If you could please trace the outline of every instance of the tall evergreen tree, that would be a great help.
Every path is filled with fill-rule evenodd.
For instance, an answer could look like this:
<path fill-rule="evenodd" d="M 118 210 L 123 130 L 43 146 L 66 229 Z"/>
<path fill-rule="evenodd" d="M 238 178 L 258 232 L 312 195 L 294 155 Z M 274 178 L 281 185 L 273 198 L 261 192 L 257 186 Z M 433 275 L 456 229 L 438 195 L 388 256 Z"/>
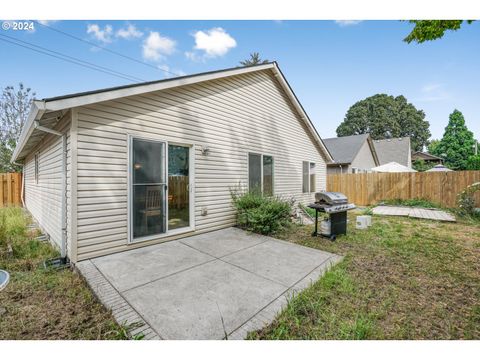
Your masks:
<path fill-rule="evenodd" d="M 444 158 L 446 166 L 455 170 L 464 170 L 468 168 L 468 160 L 470 156 L 474 155 L 474 146 L 475 142 L 473 134 L 467 127 L 462 113 L 456 109 L 449 115 L 449 122 L 445 130 L 443 137 L 435 148 L 433 154 Z"/>
<path fill-rule="evenodd" d="M 265 59 L 262 60 L 259 53 L 258 52 L 254 52 L 250 54 L 250 57 L 251 58 L 240 61 L 240 64 L 243 66 L 248 66 L 260 64 L 265 64 L 269 62 L 269 60 Z"/>

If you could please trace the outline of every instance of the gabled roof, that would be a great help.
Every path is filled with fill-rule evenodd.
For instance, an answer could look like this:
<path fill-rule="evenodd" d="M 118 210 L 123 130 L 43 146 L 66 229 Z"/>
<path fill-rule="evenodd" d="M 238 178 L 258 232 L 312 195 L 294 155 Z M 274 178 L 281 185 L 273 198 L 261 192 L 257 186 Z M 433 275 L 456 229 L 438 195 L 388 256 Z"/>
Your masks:
<path fill-rule="evenodd" d="M 396 162 L 390 162 L 379 166 L 375 167 L 371 169 L 372 171 L 377 172 L 393 173 L 404 172 L 417 172 L 417 171 L 411 168 Z"/>
<path fill-rule="evenodd" d="M 379 164 L 377 155 L 369 134 L 361 134 L 359 135 L 355 135 L 332 138 L 323 139 L 325 144 L 332 155 L 336 164 L 348 164 L 352 163 L 362 147 L 366 141 L 368 141 L 374 160 L 377 165 Z"/>
<path fill-rule="evenodd" d="M 403 138 L 395 138 L 380 140 L 374 140 L 373 142 L 380 161 L 380 165 L 386 164 L 392 162 L 396 162 L 402 165 L 410 167 L 412 165 L 409 163 L 411 147 L 410 146 L 410 137 L 405 137 Z"/>
<path fill-rule="evenodd" d="M 332 157 L 295 94 L 275 61 L 269 63 L 243 67 L 238 67 L 161 80 L 109 88 L 54 97 L 34 101 L 32 105 L 28 119 L 23 128 L 16 148 L 12 157 L 13 162 L 24 159 L 29 153 L 42 139 L 44 135 L 37 125 L 43 126 L 54 127 L 68 110 L 74 107 L 83 106 L 109 100 L 173 88 L 252 72 L 263 71 L 272 71 L 303 121 L 317 144 L 324 154 L 327 162 L 333 162 Z"/>
<path fill-rule="evenodd" d="M 423 159 L 429 161 L 427 160 L 439 161 L 443 161 L 443 158 L 433 155 L 427 152 L 417 151 L 412 153 L 412 160 L 415 158 Z"/>

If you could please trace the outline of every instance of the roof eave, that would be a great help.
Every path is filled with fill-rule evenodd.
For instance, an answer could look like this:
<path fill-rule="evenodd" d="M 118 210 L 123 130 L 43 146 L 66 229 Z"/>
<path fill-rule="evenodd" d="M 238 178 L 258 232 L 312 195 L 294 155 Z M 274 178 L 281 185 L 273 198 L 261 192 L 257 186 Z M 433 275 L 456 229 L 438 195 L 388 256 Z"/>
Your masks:
<path fill-rule="evenodd" d="M 42 117 L 46 110 L 45 102 L 37 100 L 34 100 L 31 106 L 28 118 L 22 129 L 20 136 L 14 151 L 11 158 L 11 162 L 14 163 L 19 160 L 19 156 L 23 150 L 34 129 L 35 121 L 38 120 Z"/>

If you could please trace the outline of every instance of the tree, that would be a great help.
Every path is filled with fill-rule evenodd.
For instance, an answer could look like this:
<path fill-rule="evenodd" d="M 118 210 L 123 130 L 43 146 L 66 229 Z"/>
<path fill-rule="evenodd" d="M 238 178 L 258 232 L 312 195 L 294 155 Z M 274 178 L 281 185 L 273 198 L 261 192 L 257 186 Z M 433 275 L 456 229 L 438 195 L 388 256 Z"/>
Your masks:
<path fill-rule="evenodd" d="M 472 155 L 468 158 L 467 163 L 467 170 L 480 170 L 480 155 Z"/>
<path fill-rule="evenodd" d="M 411 141 L 411 146 L 413 151 L 421 151 L 426 144 L 431 134 L 429 130 L 429 122 L 424 120 L 425 116 L 423 110 L 418 110 L 403 96 L 399 96 L 395 97 L 384 94 L 377 94 L 353 104 L 347 112 L 344 120 L 338 127 L 336 131 L 338 136 L 344 136 L 370 133 L 373 139 L 382 139 L 400 137 L 410 137 Z"/>
<path fill-rule="evenodd" d="M 270 61 L 266 59 L 264 60 L 261 59 L 259 54 L 258 52 L 254 52 L 250 54 L 250 58 L 239 62 L 243 66 L 248 66 L 260 64 L 265 64 L 269 62 Z"/>
<path fill-rule="evenodd" d="M 442 38 L 447 30 L 455 31 L 459 29 L 465 21 L 462 20 L 410 20 L 410 23 L 416 24 L 414 28 L 411 32 L 404 40 L 405 42 L 410 43 L 413 41 L 418 43 L 422 43 L 426 41 L 430 41 Z M 466 23 L 471 24 L 474 20 L 467 20 Z"/>
<path fill-rule="evenodd" d="M 472 132 L 466 127 L 464 118 L 462 113 L 455 109 L 449 117 L 449 122 L 446 128 L 443 136 L 438 145 L 434 149 L 433 154 L 444 158 L 446 166 L 455 170 L 464 170 L 468 168 L 468 160 L 470 156 L 474 155 L 474 147 L 475 141 Z"/>
<path fill-rule="evenodd" d="M 19 82 L 18 89 L 13 86 L 8 86 L 2 89 L 0 100 L 0 172 L 11 172 L 20 171 L 21 167 L 10 162 L 10 160 L 17 143 L 22 128 L 27 119 L 30 107 L 36 94 L 29 88 L 25 88 L 23 84 Z"/>
<path fill-rule="evenodd" d="M 420 172 L 422 172 L 430 169 L 434 167 L 436 165 L 428 162 L 426 162 L 422 159 L 420 159 L 412 162 L 412 168 Z"/>
<path fill-rule="evenodd" d="M 430 154 L 434 154 L 436 153 L 436 149 L 438 146 L 440 142 L 440 140 L 436 139 L 434 139 L 430 141 L 427 146 L 427 149 Z"/>

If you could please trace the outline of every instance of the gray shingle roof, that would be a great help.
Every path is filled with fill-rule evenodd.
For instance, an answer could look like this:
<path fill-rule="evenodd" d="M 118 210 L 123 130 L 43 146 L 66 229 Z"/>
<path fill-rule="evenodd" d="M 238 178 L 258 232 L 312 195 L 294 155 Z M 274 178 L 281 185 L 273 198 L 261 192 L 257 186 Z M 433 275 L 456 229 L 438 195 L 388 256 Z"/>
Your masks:
<path fill-rule="evenodd" d="M 405 137 L 403 138 L 396 138 L 380 140 L 374 140 L 373 143 L 381 165 L 391 162 L 396 162 L 405 166 L 412 167 L 409 161 L 410 145 L 410 137 Z"/>
<path fill-rule="evenodd" d="M 368 138 L 369 134 L 363 134 L 359 135 L 355 135 L 333 138 L 323 139 L 324 142 L 329 151 L 332 155 L 336 163 L 343 164 L 350 164 L 358 153 L 361 147 Z"/>

